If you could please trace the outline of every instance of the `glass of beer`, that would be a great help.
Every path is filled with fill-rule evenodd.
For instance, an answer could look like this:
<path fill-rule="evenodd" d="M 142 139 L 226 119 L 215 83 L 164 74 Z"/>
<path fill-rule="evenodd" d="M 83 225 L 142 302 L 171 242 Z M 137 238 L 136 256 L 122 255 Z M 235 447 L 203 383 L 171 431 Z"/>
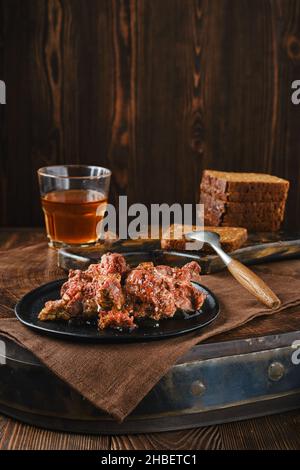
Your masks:
<path fill-rule="evenodd" d="M 59 165 L 40 168 L 38 171 L 38 177 L 41 196 L 42 208 L 44 213 L 48 240 L 51 247 L 74 246 L 86 246 L 95 244 L 98 240 L 99 228 L 105 213 L 107 202 L 111 175 L 111 171 L 105 168 L 96 166 L 74 165 Z"/>

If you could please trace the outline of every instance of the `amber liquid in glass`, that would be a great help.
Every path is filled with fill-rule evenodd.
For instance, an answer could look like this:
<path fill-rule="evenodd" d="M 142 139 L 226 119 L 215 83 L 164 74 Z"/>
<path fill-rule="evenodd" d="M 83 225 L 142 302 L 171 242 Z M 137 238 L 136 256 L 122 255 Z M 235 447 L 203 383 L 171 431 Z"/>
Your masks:
<path fill-rule="evenodd" d="M 42 197 L 42 205 L 45 216 L 46 228 L 48 236 L 52 242 L 80 245 L 93 243 L 97 241 L 97 224 L 103 219 L 106 207 L 107 201 L 100 192 L 92 190 L 66 190 L 64 191 L 55 191 L 48 193 Z"/>

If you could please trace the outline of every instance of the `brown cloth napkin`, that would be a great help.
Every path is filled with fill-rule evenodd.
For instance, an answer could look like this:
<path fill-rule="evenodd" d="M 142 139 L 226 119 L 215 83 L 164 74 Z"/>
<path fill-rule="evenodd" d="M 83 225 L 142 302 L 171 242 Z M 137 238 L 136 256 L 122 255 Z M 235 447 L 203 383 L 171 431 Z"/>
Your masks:
<path fill-rule="evenodd" d="M 51 370 L 96 406 L 121 421 L 135 408 L 142 399 L 181 356 L 196 344 L 210 337 L 235 328 L 261 315 L 270 315 L 296 305 L 300 304 L 300 259 L 260 266 L 255 270 L 277 294 L 282 301 L 282 305 L 279 309 L 271 311 L 265 308 L 244 289 L 226 271 L 215 275 L 203 276 L 202 281 L 218 296 L 221 306 L 221 313 L 217 320 L 206 328 L 195 333 L 171 339 L 151 342 L 124 344 L 83 344 L 66 342 L 37 334 L 24 326 L 16 318 L 0 318 L 0 332 L 16 341 L 31 351 Z"/>

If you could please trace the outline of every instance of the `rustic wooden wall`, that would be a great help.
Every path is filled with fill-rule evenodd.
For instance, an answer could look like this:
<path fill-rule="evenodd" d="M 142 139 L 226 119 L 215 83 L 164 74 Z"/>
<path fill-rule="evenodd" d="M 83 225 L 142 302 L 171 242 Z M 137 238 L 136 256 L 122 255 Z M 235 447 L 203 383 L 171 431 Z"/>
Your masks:
<path fill-rule="evenodd" d="M 300 108 L 291 103 L 291 81 L 300 78 L 300 0 L 0 0 L 1 11 L 0 64 L 0 78 L 7 82 L 7 104 L 1 106 L 0 189 L 0 225 L 32 226 L 42 223 L 35 171 L 39 167 L 47 164 L 77 162 L 100 164 L 110 167 L 114 175 L 112 198 L 127 193 L 131 201 L 149 202 L 197 202 L 199 181 L 202 169 L 207 167 L 228 170 L 267 171 L 290 179 L 292 184 L 288 209 L 288 225 L 300 227 L 300 155 Z"/>

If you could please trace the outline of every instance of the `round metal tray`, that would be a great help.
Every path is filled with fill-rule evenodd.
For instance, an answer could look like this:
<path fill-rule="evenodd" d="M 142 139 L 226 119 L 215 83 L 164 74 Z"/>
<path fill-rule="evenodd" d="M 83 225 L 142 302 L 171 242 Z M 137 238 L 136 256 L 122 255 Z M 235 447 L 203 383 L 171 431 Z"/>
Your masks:
<path fill-rule="evenodd" d="M 93 434 L 111 434 L 153 432 L 189 428 L 280 412 L 300 406 L 300 380 L 299 367 L 291 363 L 292 345 L 293 341 L 299 339 L 299 332 L 229 342 L 201 344 L 195 347 L 176 364 L 142 401 L 134 411 L 123 423 L 119 423 L 96 408 L 47 369 L 29 352 L 12 341 L 0 336 L 0 412 L 34 425 L 50 429 Z"/>

